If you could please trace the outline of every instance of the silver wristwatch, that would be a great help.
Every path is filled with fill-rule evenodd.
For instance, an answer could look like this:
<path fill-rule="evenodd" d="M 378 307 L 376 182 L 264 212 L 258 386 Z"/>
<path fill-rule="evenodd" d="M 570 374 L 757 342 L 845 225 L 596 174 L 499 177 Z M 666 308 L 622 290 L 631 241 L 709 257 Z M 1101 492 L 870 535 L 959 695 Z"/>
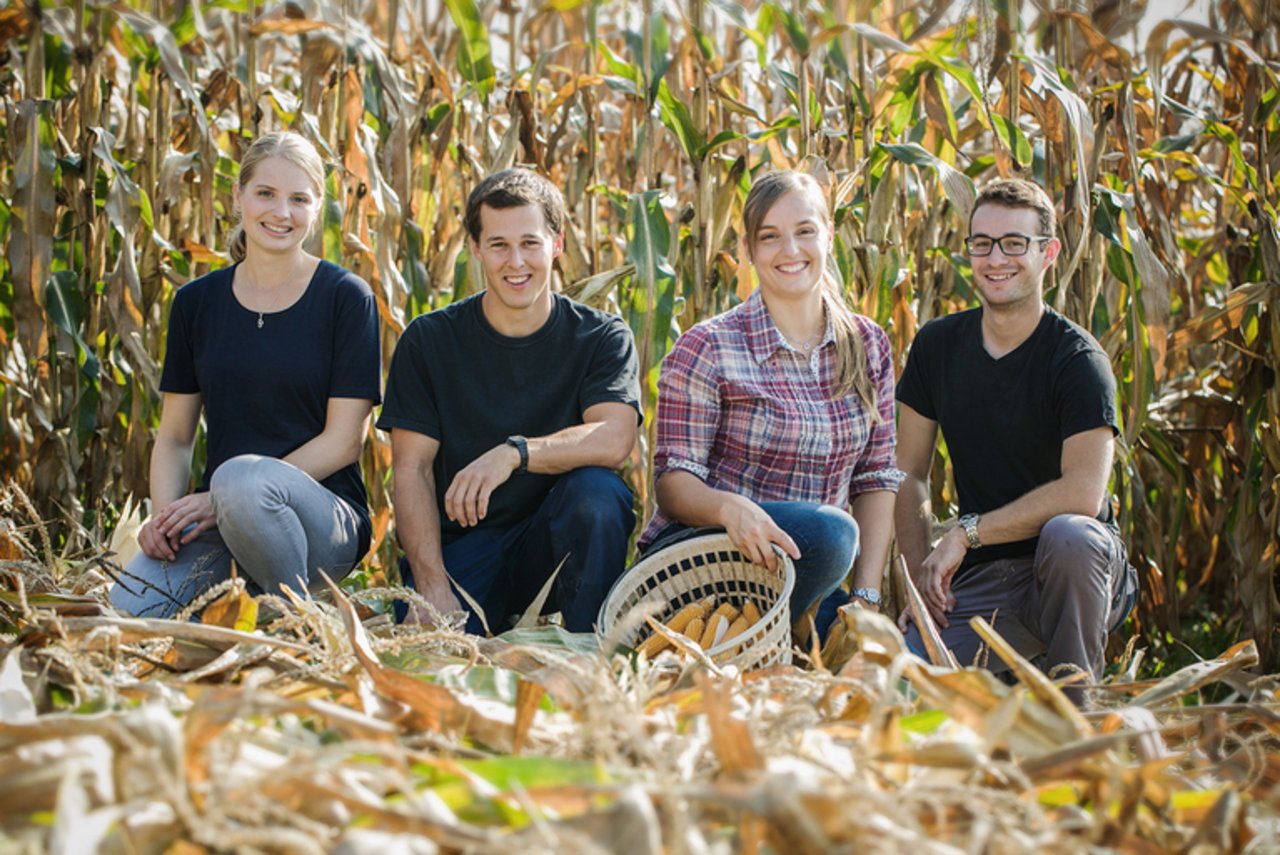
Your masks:
<path fill-rule="evenodd" d="M 877 589 L 869 587 L 854 587 L 850 593 L 851 597 L 857 597 L 874 606 L 880 606 L 882 602 L 881 594 Z"/>
<path fill-rule="evenodd" d="M 979 519 L 979 515 L 970 513 L 960 516 L 958 522 L 965 532 L 968 549 L 976 549 L 982 546 L 978 531 Z"/>

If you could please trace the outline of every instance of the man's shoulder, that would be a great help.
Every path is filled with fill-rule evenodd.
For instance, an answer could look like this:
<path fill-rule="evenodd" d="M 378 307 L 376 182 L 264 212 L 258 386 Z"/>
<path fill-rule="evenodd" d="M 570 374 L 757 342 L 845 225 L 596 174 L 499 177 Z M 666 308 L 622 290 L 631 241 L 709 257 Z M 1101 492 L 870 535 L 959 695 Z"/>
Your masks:
<path fill-rule="evenodd" d="M 1049 325 L 1059 342 L 1059 348 L 1074 352 L 1088 351 L 1100 353 L 1105 353 L 1099 342 L 1091 333 L 1075 322 L 1050 307 L 1046 307 L 1045 311 L 1049 321 Z"/>
<path fill-rule="evenodd" d="M 928 321 L 917 330 L 912 347 L 927 346 L 935 342 L 945 342 L 957 336 L 965 336 L 976 332 L 980 333 L 981 315 L 981 308 L 972 308 L 936 317 Z"/>
<path fill-rule="evenodd" d="M 552 297 L 559 305 L 559 316 L 563 324 L 572 329 L 605 334 L 612 331 L 623 332 L 630 336 L 630 329 L 620 316 L 582 303 L 562 294 L 556 293 Z"/>
<path fill-rule="evenodd" d="M 408 325 L 402 337 L 428 337 L 434 334 L 438 335 L 454 330 L 461 324 L 469 322 L 474 316 L 475 307 L 483 293 L 478 293 L 418 315 Z"/>

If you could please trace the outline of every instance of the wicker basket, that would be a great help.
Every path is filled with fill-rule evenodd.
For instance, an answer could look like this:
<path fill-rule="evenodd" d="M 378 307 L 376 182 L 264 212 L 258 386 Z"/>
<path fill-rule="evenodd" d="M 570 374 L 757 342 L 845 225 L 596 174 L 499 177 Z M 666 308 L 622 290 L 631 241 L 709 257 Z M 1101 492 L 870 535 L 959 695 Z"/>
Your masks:
<path fill-rule="evenodd" d="M 664 548 L 633 565 L 615 584 L 599 612 L 598 630 L 605 637 L 632 610 L 650 603 L 658 605 L 651 613 L 655 619 L 666 623 L 682 606 L 714 595 L 718 601 L 728 600 L 740 606 L 744 599 L 752 600 L 761 613 L 761 619 L 737 637 L 706 650 L 709 657 L 719 665 L 733 664 L 743 671 L 791 662 L 789 599 L 796 581 L 792 559 L 779 552 L 780 573 L 771 572 L 765 567 L 746 560 L 724 533 L 697 536 Z M 649 628 L 641 621 L 618 638 L 621 644 L 634 647 Z"/>

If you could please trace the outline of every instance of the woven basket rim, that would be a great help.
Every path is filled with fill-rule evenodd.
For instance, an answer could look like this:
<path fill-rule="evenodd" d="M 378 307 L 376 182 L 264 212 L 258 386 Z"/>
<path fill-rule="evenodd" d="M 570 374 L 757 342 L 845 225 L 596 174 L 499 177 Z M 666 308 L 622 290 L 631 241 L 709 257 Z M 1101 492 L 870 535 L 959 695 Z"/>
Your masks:
<path fill-rule="evenodd" d="M 690 558 L 726 551 L 734 552 L 743 563 L 770 574 L 766 566 L 749 560 L 724 532 L 714 532 L 691 537 L 663 548 L 645 557 L 631 566 L 613 585 L 601 606 L 597 619 L 597 633 L 605 636 L 613 629 L 613 623 L 624 615 L 618 613 L 612 621 L 605 620 L 621 606 L 614 601 L 629 597 L 642 579 L 651 576 L 657 569 L 673 565 Z M 782 589 L 774 602 L 762 613 L 759 624 L 770 625 L 787 606 L 796 582 L 793 560 L 775 545 L 774 549 L 781 563 L 783 582 Z M 720 644 L 706 651 L 709 656 L 719 653 Z M 721 644 L 732 646 L 732 641 Z M 790 626 L 786 630 L 789 637 Z"/>

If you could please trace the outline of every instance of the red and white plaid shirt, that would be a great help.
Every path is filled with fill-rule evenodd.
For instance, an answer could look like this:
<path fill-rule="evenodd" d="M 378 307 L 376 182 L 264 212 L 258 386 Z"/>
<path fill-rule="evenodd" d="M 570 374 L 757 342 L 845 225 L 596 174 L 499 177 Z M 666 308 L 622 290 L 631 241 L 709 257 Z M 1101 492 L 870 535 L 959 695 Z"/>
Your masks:
<path fill-rule="evenodd" d="M 833 401 L 830 394 L 836 375 L 836 350 L 830 321 L 825 336 L 808 358 L 783 340 L 757 290 L 746 302 L 683 333 L 664 360 L 660 373 L 654 477 L 678 468 L 692 473 L 714 488 L 744 495 L 755 501 L 810 501 L 848 509 L 851 498 L 866 492 L 896 490 L 904 475 L 896 466 L 894 419 L 894 374 L 890 344 L 884 331 L 866 316 L 854 315 L 862 336 L 881 421 L 875 425 L 855 392 Z M 659 510 L 641 535 L 639 546 L 644 549 L 670 521 Z"/>

